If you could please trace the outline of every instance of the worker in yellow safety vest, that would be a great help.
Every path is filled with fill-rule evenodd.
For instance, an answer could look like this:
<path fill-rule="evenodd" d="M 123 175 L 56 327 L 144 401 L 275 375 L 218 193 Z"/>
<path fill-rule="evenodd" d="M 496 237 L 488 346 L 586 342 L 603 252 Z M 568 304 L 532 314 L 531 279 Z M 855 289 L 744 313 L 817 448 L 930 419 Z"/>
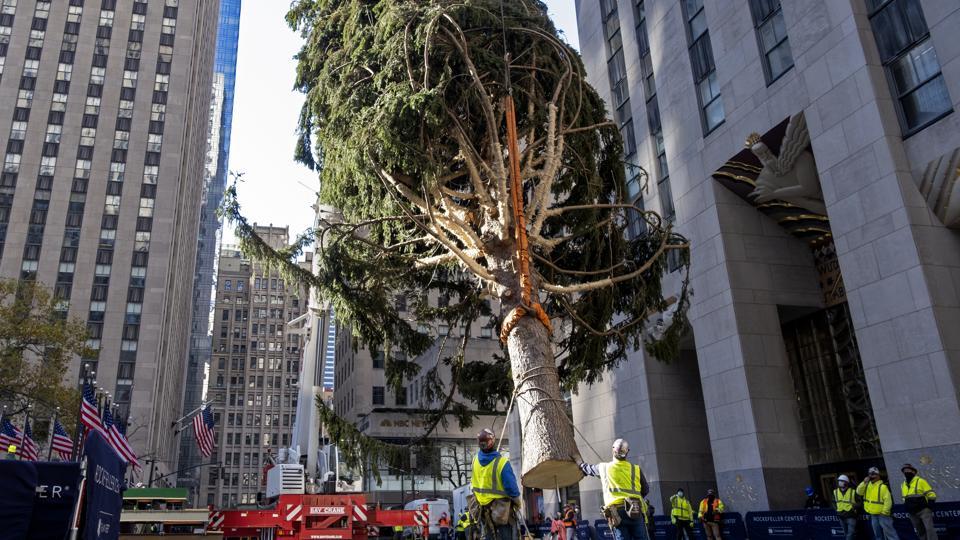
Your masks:
<path fill-rule="evenodd" d="M 933 521 L 932 505 L 936 499 L 936 494 L 927 481 L 918 475 L 917 469 L 910 464 L 905 464 L 901 469 L 905 479 L 901 487 L 901 491 L 909 517 L 917 536 L 921 540 L 937 540 L 938 536 Z"/>
<path fill-rule="evenodd" d="M 869 516 L 875 540 L 900 540 L 894 526 L 892 512 L 893 499 L 888 487 L 882 480 L 879 469 L 872 466 L 868 471 L 868 477 L 856 489 L 857 495 L 863 499 L 864 510 Z"/>
<path fill-rule="evenodd" d="M 473 496 L 479 507 L 478 515 L 473 515 L 479 524 L 483 540 L 515 540 L 518 525 L 515 515 L 515 509 L 520 507 L 520 489 L 515 475 L 507 458 L 496 449 L 494 432 L 489 429 L 484 429 L 477 435 L 479 450 L 473 461 L 471 481 Z"/>
<path fill-rule="evenodd" d="M 855 490 L 851 487 L 849 478 L 845 475 L 839 475 L 837 482 L 837 487 L 833 493 L 834 505 L 844 533 L 845 540 L 853 540 L 855 537 L 855 532 L 857 520 L 856 509 L 856 495 Z"/>
<path fill-rule="evenodd" d="M 468 514 L 465 510 L 458 515 L 455 527 L 455 540 L 466 540 L 466 529 L 469 525 L 469 521 Z"/>
<path fill-rule="evenodd" d="M 579 464 L 581 470 L 585 475 L 599 477 L 601 482 L 604 506 L 604 514 L 611 526 L 619 531 L 621 540 L 649 540 L 645 526 L 646 510 L 644 499 L 650 489 L 640 467 L 628 462 L 629 444 L 625 439 L 617 439 L 612 446 L 612 461 L 595 465 L 584 463 Z"/>
<path fill-rule="evenodd" d="M 671 508 L 671 522 L 676 526 L 676 540 L 681 540 L 685 537 L 688 540 L 693 540 L 694 536 L 692 528 L 693 514 L 692 506 L 689 501 L 685 496 L 684 490 L 681 488 L 670 498 Z"/>

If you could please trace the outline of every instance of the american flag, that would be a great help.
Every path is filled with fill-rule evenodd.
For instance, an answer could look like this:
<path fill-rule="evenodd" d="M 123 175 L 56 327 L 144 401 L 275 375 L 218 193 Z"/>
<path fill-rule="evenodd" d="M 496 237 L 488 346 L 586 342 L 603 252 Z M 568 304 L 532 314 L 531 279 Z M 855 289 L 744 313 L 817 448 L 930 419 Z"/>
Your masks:
<path fill-rule="evenodd" d="M 99 432 L 104 438 L 108 438 L 107 434 L 102 425 L 97 405 L 97 401 L 92 387 L 88 384 L 84 384 L 80 417 L 81 423 L 89 430 L 93 430 Z"/>
<path fill-rule="evenodd" d="M 204 457 L 208 457 L 212 455 L 215 444 L 215 435 L 214 430 L 215 422 L 208 406 L 203 406 L 200 413 L 194 417 L 193 421 L 195 437 L 201 453 Z"/>
<path fill-rule="evenodd" d="M 62 426 L 57 419 L 54 423 L 53 437 L 51 443 L 52 448 L 62 460 L 67 461 L 72 457 L 73 443 L 63 426 Z"/>
<path fill-rule="evenodd" d="M 113 420 L 112 414 L 109 409 L 105 412 L 104 419 L 104 427 L 108 433 L 108 439 L 111 446 L 120 457 L 126 462 L 132 465 L 135 469 L 140 470 L 140 465 L 136 454 L 123 434 Z"/>
<path fill-rule="evenodd" d="M 22 446 L 22 459 L 30 461 L 38 461 L 39 455 L 38 447 L 33 438 L 32 430 L 28 421 L 25 424 L 23 441 Z"/>
<path fill-rule="evenodd" d="M 0 445 L 2 450 L 5 451 L 11 445 L 15 445 L 19 446 L 21 437 L 21 432 L 8 419 L 4 419 L 0 427 Z"/>

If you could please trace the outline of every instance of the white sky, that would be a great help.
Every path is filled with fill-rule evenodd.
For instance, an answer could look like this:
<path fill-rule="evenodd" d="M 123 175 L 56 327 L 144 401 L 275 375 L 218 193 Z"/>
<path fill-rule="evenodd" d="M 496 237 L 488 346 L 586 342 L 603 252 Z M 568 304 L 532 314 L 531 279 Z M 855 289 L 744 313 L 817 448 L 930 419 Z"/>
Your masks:
<path fill-rule="evenodd" d="M 236 88 L 229 170 L 244 174 L 244 182 L 237 188 L 245 217 L 261 224 L 288 225 L 292 236 L 311 226 L 314 214 L 310 207 L 314 201 L 317 182 L 315 174 L 292 160 L 295 141 L 294 132 L 303 100 L 300 94 L 292 91 L 295 72 L 294 54 L 299 50 L 300 38 L 286 26 L 284 18 L 289 2 L 273 0 L 245 0 L 242 7 Z M 578 49 L 574 0 L 545 0 L 549 7 L 550 14 L 569 42 Z M 224 231 L 224 243 L 233 243 L 232 228 Z"/>

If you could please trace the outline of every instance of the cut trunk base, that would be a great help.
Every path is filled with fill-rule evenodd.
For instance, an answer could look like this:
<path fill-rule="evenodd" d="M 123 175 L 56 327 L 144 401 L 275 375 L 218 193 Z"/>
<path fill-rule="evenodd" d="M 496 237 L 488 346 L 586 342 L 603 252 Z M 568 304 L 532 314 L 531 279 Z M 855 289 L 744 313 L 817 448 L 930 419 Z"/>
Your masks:
<path fill-rule="evenodd" d="M 522 468 L 521 481 L 525 487 L 552 489 L 576 484 L 583 476 L 575 461 L 581 457 L 575 442 L 573 426 L 566 412 L 566 406 L 561 394 L 558 372 L 554 358 L 549 334 L 544 326 L 534 318 L 529 316 L 521 319 L 510 335 L 507 343 L 510 356 L 514 383 L 517 390 L 514 407 L 518 410 L 522 443 Z"/>

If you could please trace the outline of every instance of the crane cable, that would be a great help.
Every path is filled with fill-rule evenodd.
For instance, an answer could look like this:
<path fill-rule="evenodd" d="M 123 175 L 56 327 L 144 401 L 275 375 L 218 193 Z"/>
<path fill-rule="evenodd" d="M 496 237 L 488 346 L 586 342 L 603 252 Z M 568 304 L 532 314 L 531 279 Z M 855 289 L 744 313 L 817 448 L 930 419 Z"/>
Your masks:
<path fill-rule="evenodd" d="M 530 274 L 530 263 L 520 165 L 515 106 L 512 93 L 512 84 L 510 78 L 510 55 L 507 49 L 505 22 L 503 11 L 503 0 L 501 0 L 501 20 L 503 27 L 507 92 L 504 98 L 504 106 L 506 114 L 507 139 L 510 164 L 511 194 L 514 222 L 515 241 L 517 252 L 516 256 L 520 269 L 520 281 L 521 295 L 520 304 L 512 309 L 505 318 L 500 335 L 501 342 L 506 343 L 511 332 L 523 317 L 529 314 L 535 316 L 546 328 L 548 333 L 552 333 L 552 324 L 549 316 L 534 295 L 533 281 Z"/>

